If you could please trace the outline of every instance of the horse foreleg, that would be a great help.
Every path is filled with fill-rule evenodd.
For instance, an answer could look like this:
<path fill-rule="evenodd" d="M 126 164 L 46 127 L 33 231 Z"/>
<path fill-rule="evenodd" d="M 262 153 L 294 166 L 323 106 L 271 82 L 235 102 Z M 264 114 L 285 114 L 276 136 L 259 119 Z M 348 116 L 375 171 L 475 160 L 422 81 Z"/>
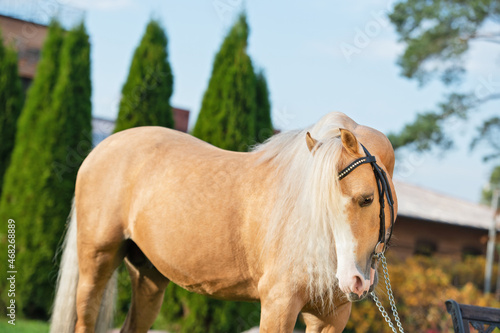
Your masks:
<path fill-rule="evenodd" d="M 336 308 L 334 313 L 327 315 L 321 315 L 316 313 L 308 312 L 303 312 L 303 317 L 306 324 L 306 333 L 338 333 L 343 331 L 346 325 L 350 315 L 351 309 L 351 304 L 352 303 L 348 302 Z"/>
<path fill-rule="evenodd" d="M 303 300 L 297 295 L 287 293 L 287 290 L 290 290 L 289 286 L 275 285 L 268 289 L 264 284 L 259 284 L 259 292 L 261 296 L 261 316 L 259 333 L 265 333 L 292 333 L 298 316 L 304 304 Z"/>
<path fill-rule="evenodd" d="M 154 322 L 160 310 L 163 301 L 165 289 L 170 281 L 160 273 L 157 270 L 147 259 L 136 246 L 133 251 L 126 256 L 125 263 L 131 279 L 132 287 L 132 296 L 131 305 L 124 324 L 121 330 L 122 333 L 136 333 L 147 332 Z"/>
<path fill-rule="evenodd" d="M 76 300 L 77 304 L 77 320 L 75 328 L 75 333 L 81 333 L 94 332 L 103 294 L 107 283 L 123 258 L 123 251 L 122 242 L 114 244 L 109 244 L 104 248 L 97 248 L 90 242 L 80 242 L 78 245 L 79 269 L 79 277 Z"/>

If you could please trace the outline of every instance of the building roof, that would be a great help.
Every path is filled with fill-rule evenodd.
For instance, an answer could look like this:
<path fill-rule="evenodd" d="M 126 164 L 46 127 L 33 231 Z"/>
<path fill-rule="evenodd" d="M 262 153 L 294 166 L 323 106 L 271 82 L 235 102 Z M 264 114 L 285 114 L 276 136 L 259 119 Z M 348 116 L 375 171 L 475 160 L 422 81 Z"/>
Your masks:
<path fill-rule="evenodd" d="M 398 199 L 398 215 L 401 216 L 437 222 L 482 229 L 489 229 L 491 225 L 493 216 L 493 212 L 490 207 L 471 202 L 446 195 L 414 185 L 398 181 L 394 182 Z M 497 215 L 497 229 L 500 229 L 500 220 Z"/>
<path fill-rule="evenodd" d="M 188 130 L 189 118 L 190 113 L 189 110 L 173 107 L 172 106 L 172 111 L 174 119 L 175 127 L 175 129 L 187 133 Z"/>

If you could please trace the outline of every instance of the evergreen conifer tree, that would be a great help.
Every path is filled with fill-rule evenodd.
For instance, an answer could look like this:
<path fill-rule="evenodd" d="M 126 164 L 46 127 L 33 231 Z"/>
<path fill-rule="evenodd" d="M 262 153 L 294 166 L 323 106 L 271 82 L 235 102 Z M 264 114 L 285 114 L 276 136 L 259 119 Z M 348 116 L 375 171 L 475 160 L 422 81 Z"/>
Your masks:
<path fill-rule="evenodd" d="M 88 36 L 82 24 L 65 34 L 58 22 L 52 22 L 33 84 L 29 92 L 25 107 L 20 118 L 16 143 L 11 164 L 6 175 L 6 183 L 0 204 L 0 217 L 16 219 L 16 240 L 17 258 L 16 265 L 22 268 L 22 274 L 18 275 L 17 282 L 20 287 L 17 294 L 18 309 L 31 318 L 47 318 L 53 296 L 57 270 L 54 264 L 54 258 L 65 227 L 66 219 L 70 211 L 77 170 L 91 147 L 91 117 L 90 48 Z"/>
<path fill-rule="evenodd" d="M 135 51 L 127 80 L 122 89 L 122 97 L 120 102 L 118 118 L 116 122 L 115 132 L 133 127 L 154 125 L 174 128 L 174 121 L 170 104 L 170 100 L 173 90 L 173 77 L 170 65 L 168 61 L 167 44 L 167 36 L 158 21 L 151 20 L 147 26 L 146 31 L 139 45 Z"/>
<path fill-rule="evenodd" d="M 37 214 L 39 195 L 44 184 L 43 175 L 43 169 L 38 165 L 39 160 L 47 154 L 38 137 L 41 131 L 37 131 L 37 125 L 44 114 L 51 111 L 52 94 L 58 75 L 58 66 L 64 31 L 57 21 L 53 21 L 49 27 L 47 37 L 41 52 L 41 58 L 38 64 L 34 81 L 28 91 L 24 106 L 18 120 L 15 144 L 11 157 L 11 161 L 5 173 L 2 193 L 0 201 L 0 220 L 14 219 L 16 223 L 16 259 L 28 258 L 32 255 L 27 251 L 27 245 L 32 239 L 32 225 L 36 222 L 33 217 Z M 1 302 L 4 303 L 7 299 L 5 269 L 0 274 Z M 5 263 L 7 259 L 6 255 L 7 251 L 5 230 L 0 230 L 3 235 L 0 239 L 2 245 L 0 253 L 0 258 Z M 17 301 L 18 310 L 22 303 L 22 299 L 18 296 Z M 27 274 L 32 275 L 31 268 L 27 267 Z M 16 260 L 14 268 L 19 267 Z"/>
<path fill-rule="evenodd" d="M 262 142 L 271 137 L 274 133 L 271 117 L 271 105 L 269 99 L 269 93 L 266 79 L 263 72 L 261 70 L 256 76 L 256 100 L 257 104 L 256 121 L 256 135 L 255 137 L 257 142 Z"/>
<path fill-rule="evenodd" d="M 24 98 L 20 79 L 18 74 L 17 59 L 16 53 L 13 49 L 4 46 L 0 30 L 0 144 L 0 196 L 2 191 L 3 177 L 10 161 L 11 154 L 14 147 L 16 129 L 17 127 L 17 121 L 20 114 Z"/>
<path fill-rule="evenodd" d="M 237 21 L 231 29 L 215 58 L 211 76 L 208 87 L 204 95 L 200 112 L 195 126 L 192 133 L 195 136 L 216 146 L 225 149 L 237 151 L 246 151 L 255 141 L 257 105 L 256 98 L 256 77 L 251 59 L 246 51 L 249 29 L 245 15 L 241 14 Z"/>

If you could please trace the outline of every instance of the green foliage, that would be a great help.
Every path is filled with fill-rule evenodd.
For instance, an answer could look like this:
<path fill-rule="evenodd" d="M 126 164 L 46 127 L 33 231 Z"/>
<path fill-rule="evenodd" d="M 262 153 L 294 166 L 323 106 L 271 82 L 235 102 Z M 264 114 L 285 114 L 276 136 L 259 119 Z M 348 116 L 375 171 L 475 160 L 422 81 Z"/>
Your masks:
<path fill-rule="evenodd" d="M 475 40 L 497 40 L 500 36 L 496 33 L 482 32 L 480 29 L 485 21 L 500 14 L 500 4 L 493 0 L 479 0 L 471 1 L 449 0 L 430 1 L 420 0 L 404 0 L 398 2 L 389 17 L 395 27 L 401 41 L 406 44 L 406 48 L 399 60 L 404 76 L 418 79 L 422 84 L 433 74 L 441 71 L 441 79 L 447 84 L 455 82 L 464 71 L 463 64 L 464 53 L 469 50 L 470 43 Z"/>
<path fill-rule="evenodd" d="M 465 73 L 464 60 L 471 43 L 479 40 L 496 44 L 500 42 L 500 34 L 496 31 L 485 31 L 485 21 L 498 24 L 495 19 L 500 13 L 500 2 L 492 0 L 480 0 L 470 1 L 448 0 L 431 1 L 421 0 L 402 0 L 397 2 L 389 16 L 396 29 L 400 40 L 406 47 L 398 62 L 402 70 L 402 75 L 411 79 L 415 79 L 422 85 L 438 75 L 446 86 L 459 82 Z M 446 149 L 451 147 L 453 141 L 446 131 L 452 121 L 464 121 L 471 112 L 480 108 L 483 103 L 500 98 L 500 94 L 491 89 L 491 85 L 487 84 L 467 93 L 454 92 L 445 97 L 444 101 L 438 104 L 437 110 L 420 114 L 412 123 L 408 124 L 398 133 L 391 133 L 390 138 L 395 148 L 409 146 L 419 151 L 430 150 L 434 145 Z M 486 142 L 493 151 L 485 159 L 500 158 L 500 145 L 497 140 L 500 129 L 500 117 L 490 117 L 478 129 L 476 137 L 472 143 L 471 148 L 475 147 L 478 142 Z"/>
<path fill-rule="evenodd" d="M 122 89 L 122 97 L 120 103 L 118 116 L 114 132 L 116 132 L 133 127 L 142 126 L 162 126 L 172 128 L 174 127 L 174 121 L 169 100 L 173 91 L 173 77 L 171 69 L 167 59 L 167 38 L 165 33 L 158 21 L 151 20 L 147 26 L 146 31 L 139 45 L 135 51 L 127 80 Z"/>
<path fill-rule="evenodd" d="M 7 322 L 7 320 L 2 318 L 0 321 L 0 332 L 5 333 L 34 333 L 32 332 L 41 333 L 48 333 L 50 329 L 49 323 L 44 322 L 40 321 L 24 320 L 16 319 L 15 324 L 16 325 L 12 325 Z"/>
<path fill-rule="evenodd" d="M 28 95 L 26 103 L 19 120 L 17 137 L 11 164 L 6 174 L 4 190 L 0 203 L 0 217 L 4 220 L 11 218 L 16 219 L 16 267 L 22 268 L 22 273 L 17 276 L 18 289 L 16 295 L 18 309 L 31 318 L 47 318 L 53 296 L 57 270 L 54 264 L 54 258 L 65 227 L 65 222 L 70 210 L 77 170 L 91 147 L 91 117 L 90 48 L 88 36 L 82 24 L 65 34 L 57 22 L 52 22 L 35 78 Z M 5 302 L 5 290 L 1 298 Z"/>
<path fill-rule="evenodd" d="M 5 221 L 10 218 L 16 219 L 16 251 L 17 257 L 31 257 L 27 247 L 31 244 L 34 237 L 31 233 L 33 224 L 41 224 L 40 219 L 33 219 L 37 214 L 39 198 L 38 194 L 42 191 L 47 177 L 43 171 L 45 171 L 39 161 L 47 158 L 48 153 L 40 140 L 39 135 L 42 130 L 37 128 L 41 118 L 50 111 L 52 99 L 52 93 L 56 83 L 59 71 L 58 62 L 63 39 L 63 31 L 60 25 L 54 21 L 49 28 L 47 38 L 43 47 L 35 78 L 28 92 L 26 101 L 18 122 L 16 137 L 16 144 L 12 153 L 11 162 L 5 174 L 2 194 L 0 202 L 0 218 Z M 1 301 L 4 309 L 6 297 L 5 271 L 0 272 Z M 0 254 L 2 262 L 6 262 L 6 228 L 1 231 L 2 250 Z M 27 270 L 30 278 L 33 273 L 28 266 Z M 22 301 L 18 296 L 17 300 L 18 306 Z"/>
<path fill-rule="evenodd" d="M 438 147 L 444 150 L 451 148 L 453 146 L 453 142 L 446 129 L 451 123 L 466 119 L 470 110 L 477 108 L 480 104 L 477 99 L 473 94 L 468 94 L 452 93 L 447 96 L 445 101 L 437 104 L 438 110 L 417 114 L 416 118 L 412 123 L 406 124 L 399 133 L 389 133 L 388 136 L 395 150 L 402 147 L 410 147 L 418 151 L 426 151 L 432 149 L 432 147 Z M 474 140 L 472 144 L 475 145 L 484 140 L 492 133 L 490 129 L 482 135 Z"/>
<path fill-rule="evenodd" d="M 430 149 L 431 145 L 435 144 L 446 148 L 451 144 L 450 140 L 446 138 L 441 125 L 443 118 L 432 112 L 417 114 L 417 118 L 412 124 L 406 124 L 400 134 L 389 133 L 388 137 L 395 149 L 412 144 L 414 145 L 416 150 L 423 151 Z"/>
<path fill-rule="evenodd" d="M 417 256 L 401 261 L 394 258 L 389 258 L 389 270 L 395 299 L 404 329 L 409 332 L 453 332 L 451 318 L 447 312 L 444 303 L 448 299 L 453 299 L 461 303 L 483 306 L 499 307 L 500 303 L 491 295 L 485 295 L 481 292 L 484 280 L 484 269 L 485 259 L 481 257 L 468 257 L 460 261 L 446 258 L 422 257 Z M 347 329 L 353 332 L 392 332 L 372 301 L 367 300 L 359 303 L 354 303 Z M 376 291 L 386 308 L 390 312 L 383 282 L 380 279 Z"/>
<path fill-rule="evenodd" d="M 115 314 L 114 319 L 115 327 L 121 327 L 125 321 L 128 311 L 130 307 L 132 291 L 132 287 L 130 278 L 127 270 L 123 262 L 118 268 L 117 289 L 117 298 L 115 308 Z"/>
<path fill-rule="evenodd" d="M 230 332 L 242 332 L 254 326 L 258 326 L 260 318 L 260 305 L 256 303 L 251 303 L 220 301 L 189 292 L 171 283 L 166 292 L 164 303 L 158 322 L 161 326 L 162 322 L 168 330 L 181 333 L 207 333 Z"/>
<path fill-rule="evenodd" d="M 10 161 L 11 155 L 14 145 L 18 117 L 19 117 L 23 103 L 24 98 L 20 79 L 18 73 L 16 52 L 12 49 L 4 46 L 0 31 L 0 143 L 0 196 L 2 191 L 3 177 Z"/>
<path fill-rule="evenodd" d="M 500 165 L 494 168 L 491 173 L 489 181 L 489 186 L 486 188 L 482 190 L 481 201 L 483 204 L 487 205 L 491 205 L 493 196 L 493 189 L 495 188 L 500 189 Z M 498 207 L 500 208 L 500 203 Z"/>
<path fill-rule="evenodd" d="M 229 32 L 215 58 L 209 84 L 203 98 L 202 105 L 197 121 L 192 133 L 195 136 L 220 148 L 237 151 L 247 151 L 250 146 L 269 137 L 272 130 L 269 113 L 270 106 L 266 82 L 262 73 L 256 75 L 251 60 L 246 51 L 249 32 L 246 16 L 242 14 Z"/>
<path fill-rule="evenodd" d="M 500 117 L 494 116 L 487 120 L 478 128 L 478 132 L 476 136 L 473 140 L 471 144 L 471 148 L 476 147 L 480 143 L 487 145 L 490 151 L 490 153 L 482 158 L 486 161 L 500 158 Z"/>
<path fill-rule="evenodd" d="M 269 99 L 269 93 L 267 83 L 263 72 L 261 70 L 256 76 L 256 100 L 257 104 L 256 119 L 256 142 L 263 142 L 274 134 L 271 117 L 271 105 Z"/>

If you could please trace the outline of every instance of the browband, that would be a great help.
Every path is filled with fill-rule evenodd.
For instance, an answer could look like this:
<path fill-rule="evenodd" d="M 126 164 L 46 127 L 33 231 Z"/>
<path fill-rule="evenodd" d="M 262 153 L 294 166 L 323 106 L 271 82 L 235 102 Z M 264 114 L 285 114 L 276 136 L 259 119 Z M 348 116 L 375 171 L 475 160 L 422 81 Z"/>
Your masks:
<path fill-rule="evenodd" d="M 338 175 L 338 180 L 340 180 L 344 178 L 350 173 L 358 166 L 362 164 L 376 162 L 376 161 L 375 157 L 367 154 L 367 156 L 365 157 L 359 158 L 354 161 L 341 171 Z"/>

